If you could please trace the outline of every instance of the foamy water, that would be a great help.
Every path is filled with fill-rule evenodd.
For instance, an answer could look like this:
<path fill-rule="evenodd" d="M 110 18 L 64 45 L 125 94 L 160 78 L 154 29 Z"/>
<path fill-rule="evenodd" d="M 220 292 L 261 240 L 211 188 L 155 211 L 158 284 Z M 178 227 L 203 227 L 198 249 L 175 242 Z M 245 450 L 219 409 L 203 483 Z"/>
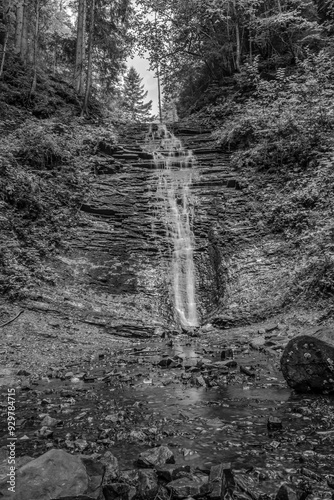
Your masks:
<path fill-rule="evenodd" d="M 194 235 L 192 229 L 193 207 L 193 201 L 190 187 L 192 183 L 194 158 L 191 151 L 185 150 L 180 140 L 167 130 L 166 125 L 158 125 L 158 130 L 153 132 L 151 127 L 146 139 L 147 149 L 154 153 L 156 167 L 159 172 L 157 191 L 157 197 L 160 203 L 158 208 L 164 212 L 157 215 L 164 220 L 168 236 L 173 244 L 172 260 L 171 265 L 172 282 L 175 310 L 180 321 L 183 326 L 198 326 L 195 286 L 195 269 L 193 257 L 194 247 Z"/>

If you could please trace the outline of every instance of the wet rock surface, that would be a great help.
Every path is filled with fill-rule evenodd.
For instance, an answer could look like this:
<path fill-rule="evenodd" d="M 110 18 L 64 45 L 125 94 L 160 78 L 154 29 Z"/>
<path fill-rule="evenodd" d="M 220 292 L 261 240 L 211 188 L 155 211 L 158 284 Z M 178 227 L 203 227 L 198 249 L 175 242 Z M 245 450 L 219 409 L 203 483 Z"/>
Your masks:
<path fill-rule="evenodd" d="M 89 195 L 82 205 L 80 222 L 67 242 L 68 252 L 49 264 L 58 273 L 62 294 L 50 289 L 41 291 L 40 296 L 26 301 L 23 308 L 35 311 L 58 313 L 62 321 L 65 316 L 74 317 L 86 328 L 91 327 L 111 335 L 132 336 L 135 331 L 138 337 L 149 337 L 157 326 L 167 323 L 171 325 L 175 321 L 170 286 L 170 256 L 171 246 L 166 225 L 161 213 L 163 203 L 157 191 L 160 168 L 152 160 L 152 153 L 145 151 L 148 125 L 139 125 L 128 128 L 120 138 L 120 145 L 101 144 L 93 160 Z M 194 153 L 192 165 L 193 177 L 191 191 L 194 201 L 192 223 L 195 240 L 194 259 L 196 270 L 196 287 L 200 315 L 216 321 L 217 326 L 232 326 L 239 320 L 246 324 L 255 314 L 257 307 L 249 307 L 240 320 L 240 310 L 234 304 L 239 292 L 233 290 L 233 301 L 225 290 L 230 277 L 234 264 L 229 265 L 232 255 L 237 254 L 242 258 L 236 265 L 252 270 L 247 279 L 253 283 L 259 267 L 257 255 L 250 248 L 259 236 L 259 230 L 249 219 L 248 195 L 240 187 L 236 172 L 231 171 L 228 154 L 218 149 L 210 131 L 198 131 L 180 127 L 175 131 L 186 147 Z M 271 307 L 270 297 L 274 294 L 269 287 L 262 296 Z M 238 289 L 247 288 L 244 283 L 238 283 Z M 252 301 L 253 290 L 248 295 L 247 302 Z M 224 294 L 226 303 L 221 304 L 220 299 Z M 261 281 L 266 279 L 261 269 Z M 245 251 L 245 258 L 240 254 Z"/>
<path fill-rule="evenodd" d="M 227 492 L 235 498 L 275 498 L 283 481 L 287 486 L 279 495 L 303 497 L 306 492 L 320 498 L 331 498 L 333 431 L 333 401 L 330 396 L 298 395 L 288 389 L 280 371 L 279 359 L 288 340 L 286 332 L 277 329 L 263 335 L 265 341 L 260 350 L 251 346 L 252 334 L 240 328 L 228 331 L 200 332 L 200 337 L 194 338 L 184 335 L 172 335 L 170 339 L 144 340 L 129 339 L 117 353 L 102 352 L 90 361 L 73 366 L 56 367 L 46 376 L 34 377 L 33 372 L 28 379 L 32 390 L 26 391 L 16 384 L 16 447 L 17 457 L 27 457 L 32 471 L 35 459 L 51 452 L 66 452 L 71 457 L 86 457 L 91 465 L 92 475 L 105 498 L 170 498 L 198 497 L 219 498 Z M 5 430 L 7 409 L 5 403 L 1 409 L 1 449 L 6 457 L 7 434 Z M 161 359 L 177 359 L 177 365 L 160 366 Z M 229 349 L 234 357 L 221 361 L 221 353 Z M 240 366 L 248 367 L 254 376 L 240 370 Z M 252 336 L 257 337 L 258 328 L 254 324 Z M 93 498 L 86 490 L 80 490 L 80 494 Z M 70 496 L 70 490 L 61 494 Z"/>

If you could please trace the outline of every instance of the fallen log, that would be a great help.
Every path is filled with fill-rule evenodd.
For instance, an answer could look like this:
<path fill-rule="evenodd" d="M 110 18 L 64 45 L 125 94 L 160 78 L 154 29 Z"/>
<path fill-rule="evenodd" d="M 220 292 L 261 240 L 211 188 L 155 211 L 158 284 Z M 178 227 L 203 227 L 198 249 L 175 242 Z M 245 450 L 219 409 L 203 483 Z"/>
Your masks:
<path fill-rule="evenodd" d="M 314 332 L 292 338 L 287 345 L 281 358 L 281 367 L 283 375 L 289 386 L 299 392 L 317 391 L 334 392 L 334 328 L 322 327 Z"/>

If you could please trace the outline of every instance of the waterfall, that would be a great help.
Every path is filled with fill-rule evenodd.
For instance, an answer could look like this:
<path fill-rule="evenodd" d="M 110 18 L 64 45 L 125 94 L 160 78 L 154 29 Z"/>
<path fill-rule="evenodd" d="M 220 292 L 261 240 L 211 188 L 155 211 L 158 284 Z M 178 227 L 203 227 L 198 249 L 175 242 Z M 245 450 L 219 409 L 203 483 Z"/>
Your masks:
<path fill-rule="evenodd" d="M 190 187 L 192 183 L 194 158 L 191 152 L 184 149 L 180 140 L 167 130 L 166 126 L 161 124 L 154 132 L 151 126 L 146 138 L 147 149 L 153 153 L 155 164 L 158 174 L 157 199 L 157 217 L 163 221 L 167 232 L 167 236 L 172 245 L 171 271 L 175 311 L 182 326 L 189 327 L 198 325 L 195 291 L 195 270 L 193 258 L 194 244 L 194 235 L 192 230 L 193 208 L 193 201 Z"/>

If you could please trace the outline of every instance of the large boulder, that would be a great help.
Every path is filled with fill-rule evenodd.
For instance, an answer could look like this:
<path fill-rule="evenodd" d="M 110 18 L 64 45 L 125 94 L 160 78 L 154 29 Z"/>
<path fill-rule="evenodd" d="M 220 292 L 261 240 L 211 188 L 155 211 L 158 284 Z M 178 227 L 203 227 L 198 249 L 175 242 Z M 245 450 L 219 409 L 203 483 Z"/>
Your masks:
<path fill-rule="evenodd" d="M 8 473 L 10 472 L 9 468 L 10 464 L 8 462 L 8 448 L 9 447 L 5 446 L 0 448 L 0 492 L 1 490 L 1 485 L 6 483 L 8 479 Z M 17 457 L 15 459 L 15 468 L 18 469 L 34 459 L 26 455 L 25 456 Z M 7 486 L 11 486 L 8 483 Z M 1 495 L 0 493 L 0 498 L 2 498 Z"/>
<path fill-rule="evenodd" d="M 303 392 L 310 391 L 319 391 L 334 392 L 334 329 L 323 327 L 311 333 L 294 337 L 288 343 L 283 353 L 281 360 L 281 366 L 282 372 L 289 386 L 297 391 Z"/>
<path fill-rule="evenodd" d="M 90 499 L 97 499 L 101 498 L 101 490 L 104 468 L 103 464 L 95 463 L 87 457 L 76 455 L 71 455 L 61 450 L 53 449 L 24 465 L 16 471 L 15 484 L 15 495 L 8 489 L 9 485 L 6 479 L 0 483 L 0 497 L 4 500 L 53 500 L 67 498 L 86 497 Z"/>

